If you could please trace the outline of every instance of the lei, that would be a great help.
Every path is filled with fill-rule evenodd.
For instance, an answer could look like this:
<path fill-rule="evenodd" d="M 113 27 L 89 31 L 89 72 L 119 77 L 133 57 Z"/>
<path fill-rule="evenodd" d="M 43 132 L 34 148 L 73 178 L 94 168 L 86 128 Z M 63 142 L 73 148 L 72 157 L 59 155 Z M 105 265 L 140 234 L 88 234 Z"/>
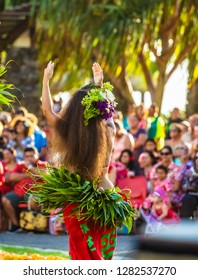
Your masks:
<path fill-rule="evenodd" d="M 103 87 L 97 88 L 97 87 L 90 90 L 82 100 L 81 105 L 85 107 L 84 114 L 83 112 L 84 118 L 84 123 L 86 127 L 89 123 L 90 119 L 100 115 L 104 119 L 106 120 L 112 117 L 112 113 L 114 112 L 114 108 L 117 104 L 114 100 L 116 99 L 115 98 L 112 92 L 113 87 L 109 82 L 105 82 L 107 83 L 104 83 Z"/>
<path fill-rule="evenodd" d="M 47 214 L 56 209 L 61 208 L 60 212 L 55 214 L 62 215 L 65 205 L 77 204 L 76 205 L 71 214 L 78 218 L 78 220 L 83 219 L 89 220 L 91 218 L 100 225 L 100 227 L 116 227 L 123 228 L 124 224 L 128 229 L 130 231 L 132 227 L 133 218 L 136 214 L 131 204 L 128 200 L 129 194 L 122 191 L 117 187 L 106 190 L 101 190 L 97 188 L 99 180 L 97 179 L 91 182 L 87 181 L 77 173 L 68 171 L 64 166 L 59 167 L 61 168 L 49 167 L 48 173 L 44 173 L 43 171 L 39 170 L 40 175 L 35 177 L 34 180 L 35 184 L 27 191 L 33 194 L 37 203 L 42 206 L 42 211 Z"/>

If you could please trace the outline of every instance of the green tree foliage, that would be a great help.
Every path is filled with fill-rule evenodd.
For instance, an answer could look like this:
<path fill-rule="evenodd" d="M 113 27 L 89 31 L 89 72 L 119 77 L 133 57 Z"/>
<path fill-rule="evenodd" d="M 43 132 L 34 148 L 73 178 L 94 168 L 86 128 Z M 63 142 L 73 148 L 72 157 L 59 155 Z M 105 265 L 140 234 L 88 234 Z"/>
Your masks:
<path fill-rule="evenodd" d="M 140 81 L 136 87 L 142 91 L 149 90 L 153 101 L 161 107 L 164 88 L 167 82 L 178 66 L 192 53 L 197 51 L 198 37 L 197 29 L 198 25 L 197 17 L 198 15 L 197 0 L 92 0 L 52 0 L 30 0 L 33 6 L 33 11 L 37 10 L 37 42 L 39 49 L 39 61 L 41 68 L 45 67 L 47 61 L 51 60 L 56 61 L 54 81 L 57 90 L 61 88 L 72 89 L 81 85 L 86 78 L 91 76 L 90 70 L 93 61 L 100 62 L 105 72 L 105 77 L 114 84 L 119 102 L 126 111 L 127 103 L 132 102 L 131 94 L 133 89 L 135 77 L 141 77 Z M 196 69 L 191 71 L 193 79 L 197 74 Z"/>
<path fill-rule="evenodd" d="M 6 66 L 4 66 L 0 64 L 0 102 L 1 106 L 0 109 L 2 109 L 2 105 L 5 105 L 9 107 L 12 107 L 12 104 L 15 100 L 16 102 L 16 97 L 12 94 L 9 92 L 14 88 L 13 84 L 7 83 L 3 78 L 7 71 Z"/>

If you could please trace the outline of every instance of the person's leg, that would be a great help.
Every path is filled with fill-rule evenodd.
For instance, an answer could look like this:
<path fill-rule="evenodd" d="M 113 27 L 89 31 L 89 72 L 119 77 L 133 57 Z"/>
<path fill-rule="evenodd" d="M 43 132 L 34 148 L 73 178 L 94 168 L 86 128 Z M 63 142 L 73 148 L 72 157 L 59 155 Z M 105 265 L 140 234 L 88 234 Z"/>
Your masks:
<path fill-rule="evenodd" d="M 194 196 L 187 194 L 183 197 L 182 201 L 182 205 L 181 209 L 180 216 L 182 219 L 193 217 L 193 215 L 197 205 L 197 198 Z"/>
<path fill-rule="evenodd" d="M 18 227 L 19 225 L 18 217 L 17 216 L 16 209 L 21 199 L 13 192 L 10 192 L 6 194 L 2 197 L 2 204 L 5 211 L 7 215 L 10 219 L 13 225 Z"/>

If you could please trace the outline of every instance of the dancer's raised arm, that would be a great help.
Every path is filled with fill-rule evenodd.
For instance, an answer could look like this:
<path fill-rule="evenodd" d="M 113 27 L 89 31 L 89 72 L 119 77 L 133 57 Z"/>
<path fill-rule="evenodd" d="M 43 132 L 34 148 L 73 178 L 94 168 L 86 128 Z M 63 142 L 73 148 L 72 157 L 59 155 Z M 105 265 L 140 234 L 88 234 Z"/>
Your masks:
<path fill-rule="evenodd" d="M 101 85 L 102 88 L 103 84 L 103 71 L 99 64 L 95 62 L 92 67 L 93 77 L 95 84 Z"/>
<path fill-rule="evenodd" d="M 101 85 L 102 88 L 103 86 L 103 79 L 104 79 L 103 75 L 103 71 L 101 67 L 98 63 L 94 62 L 92 67 L 93 77 L 95 84 Z M 116 130 L 114 122 L 112 116 L 110 119 L 109 117 L 106 121 L 107 126 L 112 128 L 114 136 L 116 131 Z"/>
<path fill-rule="evenodd" d="M 53 75 L 54 67 L 54 63 L 51 61 L 50 61 L 44 71 L 43 81 L 42 90 L 42 109 L 43 115 L 44 115 L 51 126 L 54 126 L 56 122 L 59 117 L 53 110 L 53 102 L 51 96 L 50 88 L 49 86 L 49 82 Z"/>

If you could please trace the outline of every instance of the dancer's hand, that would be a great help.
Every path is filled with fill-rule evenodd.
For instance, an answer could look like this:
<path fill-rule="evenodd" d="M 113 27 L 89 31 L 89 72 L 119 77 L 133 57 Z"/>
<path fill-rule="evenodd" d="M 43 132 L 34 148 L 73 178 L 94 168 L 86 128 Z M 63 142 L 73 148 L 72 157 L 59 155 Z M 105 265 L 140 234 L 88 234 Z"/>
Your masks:
<path fill-rule="evenodd" d="M 95 84 L 99 84 L 99 85 L 103 86 L 103 71 L 99 64 L 95 62 L 96 63 L 93 63 L 92 69 L 93 73 L 93 77 Z"/>
<path fill-rule="evenodd" d="M 54 70 L 54 63 L 51 61 L 50 61 L 44 71 L 44 80 L 47 81 L 48 81 L 52 78 Z"/>

